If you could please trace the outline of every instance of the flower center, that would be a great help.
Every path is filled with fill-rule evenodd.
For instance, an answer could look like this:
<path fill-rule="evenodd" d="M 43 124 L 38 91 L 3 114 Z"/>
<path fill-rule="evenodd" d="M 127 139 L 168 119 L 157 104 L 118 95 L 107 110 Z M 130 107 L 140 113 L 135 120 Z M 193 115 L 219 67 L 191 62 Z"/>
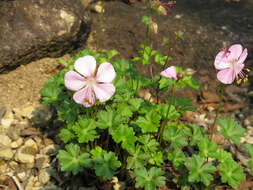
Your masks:
<path fill-rule="evenodd" d="M 96 78 L 92 76 L 90 77 L 88 77 L 86 81 L 87 81 L 87 86 L 91 87 L 95 84 L 97 83 Z"/>

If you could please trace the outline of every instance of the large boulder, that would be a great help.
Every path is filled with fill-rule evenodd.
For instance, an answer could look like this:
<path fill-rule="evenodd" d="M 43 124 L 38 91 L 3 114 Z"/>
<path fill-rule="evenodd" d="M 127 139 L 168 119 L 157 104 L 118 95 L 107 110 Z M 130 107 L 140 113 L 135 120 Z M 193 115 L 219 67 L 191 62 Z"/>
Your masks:
<path fill-rule="evenodd" d="M 84 45 L 86 39 L 89 32 L 90 24 L 87 14 L 80 0 L 5 0 L 0 2 L 0 72 L 6 71 L 19 65 L 28 63 L 37 59 L 45 57 L 58 57 L 79 47 Z"/>

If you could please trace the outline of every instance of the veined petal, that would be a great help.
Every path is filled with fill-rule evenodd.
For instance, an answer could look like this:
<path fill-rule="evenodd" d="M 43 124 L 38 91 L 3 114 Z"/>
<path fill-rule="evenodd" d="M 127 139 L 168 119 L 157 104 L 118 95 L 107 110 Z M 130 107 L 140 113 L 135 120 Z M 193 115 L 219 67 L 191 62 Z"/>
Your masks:
<path fill-rule="evenodd" d="M 235 71 L 233 69 L 229 68 L 227 69 L 222 70 L 217 73 L 217 77 L 219 81 L 225 84 L 232 84 L 235 79 L 236 75 Z"/>
<path fill-rule="evenodd" d="M 177 77 L 176 68 L 174 66 L 170 66 L 172 67 L 169 67 L 165 70 L 161 72 L 161 75 L 168 78 L 172 78 L 177 79 Z"/>
<path fill-rule="evenodd" d="M 247 57 L 248 53 L 247 52 L 247 48 L 245 48 L 239 58 L 238 63 L 241 63 L 242 64 L 245 60 Z"/>
<path fill-rule="evenodd" d="M 95 84 L 93 87 L 93 89 L 95 93 L 95 95 L 100 102 L 104 102 L 110 99 L 115 92 L 115 88 L 113 84 Z"/>
<path fill-rule="evenodd" d="M 68 89 L 73 91 L 77 91 L 84 87 L 86 85 L 86 81 L 84 77 L 81 76 L 81 75 L 74 71 L 69 71 L 65 74 L 64 81 L 65 81 L 65 85 Z"/>
<path fill-rule="evenodd" d="M 230 61 L 235 61 L 239 59 L 240 55 L 242 54 L 243 48 L 240 44 L 235 44 L 231 46 L 229 46 L 231 47 L 227 50 L 230 51 L 230 55 L 229 53 L 228 58 Z"/>
<path fill-rule="evenodd" d="M 116 75 L 115 71 L 111 63 L 105 62 L 103 63 L 101 63 L 98 68 L 97 75 L 96 73 L 96 78 L 97 82 L 109 83 L 112 82 Z"/>
<path fill-rule="evenodd" d="M 221 51 L 216 55 L 214 64 L 216 69 L 220 70 L 224 69 L 229 68 L 229 62 L 227 58 L 226 53 L 225 51 Z"/>
<path fill-rule="evenodd" d="M 234 68 L 235 75 L 237 75 L 243 70 L 244 66 L 244 64 L 239 63 L 238 62 Z"/>
<path fill-rule="evenodd" d="M 85 87 L 85 88 L 78 91 L 74 93 L 73 98 L 76 103 L 84 105 L 86 107 L 92 107 L 90 106 L 94 105 L 95 101 L 95 96 L 93 91 L 92 88 L 88 87 Z"/>
<path fill-rule="evenodd" d="M 83 56 L 85 57 L 78 58 L 75 62 L 74 66 L 75 70 L 84 76 L 87 77 L 93 76 L 95 72 L 96 68 L 96 61 L 94 57 L 92 56 Z"/>

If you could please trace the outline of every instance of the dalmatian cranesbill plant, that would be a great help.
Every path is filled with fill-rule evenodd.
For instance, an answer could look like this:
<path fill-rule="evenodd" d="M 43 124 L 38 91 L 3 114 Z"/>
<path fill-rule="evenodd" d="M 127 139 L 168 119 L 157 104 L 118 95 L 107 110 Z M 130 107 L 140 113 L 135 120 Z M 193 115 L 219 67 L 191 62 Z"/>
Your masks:
<path fill-rule="evenodd" d="M 109 180 L 116 176 L 121 180 L 126 181 L 128 185 L 147 190 L 154 190 L 164 186 L 169 182 L 184 189 L 212 187 L 219 182 L 219 180 L 235 189 L 245 177 L 244 167 L 253 169 L 253 148 L 250 144 L 244 145 L 249 154 L 249 162 L 243 165 L 236 161 L 230 151 L 219 147 L 209 138 L 210 134 L 200 126 L 181 121 L 181 117 L 188 111 L 196 111 L 190 99 L 175 96 L 176 91 L 189 87 L 199 90 L 199 86 L 192 76 L 192 73 L 179 67 L 168 65 L 171 60 L 170 56 L 165 56 L 148 46 L 141 47 L 152 52 L 145 55 L 145 51 L 140 51 L 139 57 L 135 57 L 134 61 L 123 59 L 113 59 L 118 52 L 114 50 L 98 53 L 88 50 L 82 51 L 67 62 L 62 61 L 66 68 L 52 76 L 41 91 L 43 103 L 50 105 L 56 110 L 58 119 L 65 123 L 59 135 L 62 141 L 66 144 L 64 149 L 59 150 L 57 157 L 62 171 L 72 174 L 84 173 L 87 181 L 93 179 L 95 174 L 99 180 Z M 247 50 L 242 50 L 241 46 L 236 45 L 219 53 L 215 60 L 215 67 L 225 75 L 218 74 L 218 80 L 227 84 L 242 77 L 243 62 L 247 54 Z M 244 136 L 245 130 L 234 119 L 233 118 L 217 119 L 221 134 L 230 142 L 232 146 L 240 144 L 240 138 Z M 148 77 L 136 72 L 135 64 L 150 64 L 152 59 L 154 63 L 164 67 L 157 76 Z M 157 89 L 157 99 L 153 100 Z M 145 94 L 140 95 L 140 91 Z"/>

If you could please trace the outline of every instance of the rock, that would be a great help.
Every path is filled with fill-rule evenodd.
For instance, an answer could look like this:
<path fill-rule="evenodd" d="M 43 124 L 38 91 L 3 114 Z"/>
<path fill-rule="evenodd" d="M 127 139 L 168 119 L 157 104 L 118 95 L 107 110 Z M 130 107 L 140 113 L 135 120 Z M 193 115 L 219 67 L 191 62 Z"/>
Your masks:
<path fill-rule="evenodd" d="M 45 57 L 56 57 L 72 51 L 77 48 L 83 45 L 87 37 L 89 31 L 90 21 L 86 14 L 84 7 L 80 1 L 74 0 L 56 0 L 52 1 L 48 0 L 27 0 L 25 1 L 14 0 L 10 1 L 0 1 L 0 21 L 1 25 L 0 32 L 0 47 L 1 45 L 0 54 L 1 59 L 0 62 L 0 72 L 13 68 L 19 65 L 28 63 L 34 60 Z"/>
<path fill-rule="evenodd" d="M 0 147 L 0 158 L 7 160 L 9 160 L 13 158 L 14 152 L 12 149 L 7 147 L 8 148 Z"/>
<path fill-rule="evenodd" d="M 39 169 L 42 169 L 50 167 L 50 160 L 48 155 L 41 154 L 37 154 L 35 158 L 35 167 Z"/>
<path fill-rule="evenodd" d="M 27 164 L 33 164 L 35 160 L 35 156 L 38 151 L 38 149 L 37 145 L 32 139 L 28 139 L 24 144 L 23 146 L 22 146 L 18 149 L 16 154 L 15 155 L 15 160 L 22 163 Z"/>
<path fill-rule="evenodd" d="M 15 141 L 20 138 L 21 129 L 25 126 L 22 125 L 16 125 L 9 127 L 7 133 L 8 136 L 14 141 Z"/>
<path fill-rule="evenodd" d="M 1 120 L 5 114 L 6 112 L 6 108 L 2 106 L 0 106 L 0 122 Z"/>
<path fill-rule="evenodd" d="M 38 152 L 38 147 L 36 143 L 33 139 L 29 139 L 24 143 L 24 147 L 27 147 L 28 149 L 28 147 L 32 149 L 33 149 L 34 154 Z"/>
<path fill-rule="evenodd" d="M 36 176 L 31 176 L 28 180 L 28 181 L 25 187 L 25 190 L 38 190 L 42 188 L 40 187 L 35 187 L 35 183 L 38 182 L 38 177 Z"/>
<path fill-rule="evenodd" d="M 35 159 L 34 155 L 23 153 L 22 153 L 24 149 L 22 146 L 20 149 L 18 149 L 17 153 L 15 155 L 15 160 L 22 163 L 34 163 L 34 159 Z"/>
<path fill-rule="evenodd" d="M 23 139 L 22 138 L 18 138 L 17 140 L 11 143 L 11 148 L 15 149 L 19 147 L 23 144 Z"/>
<path fill-rule="evenodd" d="M 24 171 L 17 173 L 17 177 L 23 182 L 27 180 L 28 176 L 29 176 L 28 173 L 27 173 Z"/>
<path fill-rule="evenodd" d="M 9 168 L 7 163 L 5 161 L 1 160 L 0 161 L 0 176 L 3 174 L 7 173 L 10 168 Z"/>
<path fill-rule="evenodd" d="M 91 10 L 92 10 L 98 13 L 104 13 L 105 10 L 104 9 L 102 1 L 99 1 L 95 3 L 91 6 Z"/>
<path fill-rule="evenodd" d="M 14 121 L 14 116 L 11 110 L 7 110 L 4 116 L 1 120 L 1 124 L 3 128 L 4 127 L 7 128 L 11 126 L 11 125 Z"/>
<path fill-rule="evenodd" d="M 47 169 L 44 169 L 40 170 L 38 177 L 38 181 L 42 184 L 44 185 L 48 183 L 50 179 L 50 176 L 48 172 L 47 173 Z"/>
<path fill-rule="evenodd" d="M 17 170 L 19 167 L 18 163 L 14 161 L 10 161 L 12 162 L 9 162 L 9 167 L 15 171 L 17 171 Z"/>
<path fill-rule="evenodd" d="M 31 105 L 26 105 L 28 106 L 25 106 L 21 108 L 14 108 L 13 110 L 15 114 L 15 116 L 19 119 L 25 119 L 23 118 L 31 119 L 32 117 L 32 112 L 34 111 L 35 107 Z"/>
<path fill-rule="evenodd" d="M 253 116 L 250 112 L 250 115 L 247 116 L 244 121 L 244 125 L 249 126 L 249 125 L 253 125 Z"/>
<path fill-rule="evenodd" d="M 5 135 L 0 135 L 0 147 L 11 147 L 11 143 L 12 143 L 11 139 L 7 136 Z"/>

